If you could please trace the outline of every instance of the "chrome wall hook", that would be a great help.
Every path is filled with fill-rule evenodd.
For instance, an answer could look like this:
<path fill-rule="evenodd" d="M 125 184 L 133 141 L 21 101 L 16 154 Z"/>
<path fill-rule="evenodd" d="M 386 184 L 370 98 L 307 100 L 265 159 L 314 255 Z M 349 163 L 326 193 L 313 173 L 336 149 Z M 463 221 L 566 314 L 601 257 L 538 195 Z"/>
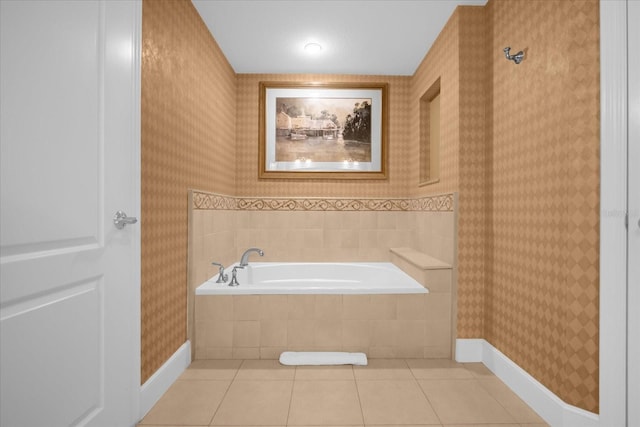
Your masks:
<path fill-rule="evenodd" d="M 503 50 L 505 54 L 506 59 L 511 60 L 515 62 L 515 64 L 520 64 L 524 57 L 524 52 L 520 51 L 514 55 L 510 55 L 510 47 L 505 47 Z"/>

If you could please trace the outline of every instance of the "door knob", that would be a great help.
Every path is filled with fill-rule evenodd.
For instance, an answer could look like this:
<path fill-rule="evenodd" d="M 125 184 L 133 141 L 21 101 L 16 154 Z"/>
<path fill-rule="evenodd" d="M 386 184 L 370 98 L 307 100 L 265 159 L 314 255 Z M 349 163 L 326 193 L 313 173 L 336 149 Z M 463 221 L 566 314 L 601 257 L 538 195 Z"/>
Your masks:
<path fill-rule="evenodd" d="M 134 224 L 138 221 L 136 217 L 128 217 L 126 213 L 122 211 L 117 211 L 114 216 L 113 219 L 114 225 L 115 223 L 116 228 L 120 229 L 124 228 L 126 224 Z"/>

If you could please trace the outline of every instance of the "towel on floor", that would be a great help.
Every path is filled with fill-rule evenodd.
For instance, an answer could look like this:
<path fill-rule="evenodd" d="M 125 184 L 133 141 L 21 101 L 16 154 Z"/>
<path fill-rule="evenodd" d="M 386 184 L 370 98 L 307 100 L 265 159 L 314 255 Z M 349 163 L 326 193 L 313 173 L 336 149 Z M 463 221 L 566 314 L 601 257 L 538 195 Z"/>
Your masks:
<path fill-rule="evenodd" d="M 367 358 L 366 354 L 362 353 L 332 352 L 283 352 L 280 356 L 279 362 L 284 365 L 358 365 L 367 366 Z"/>

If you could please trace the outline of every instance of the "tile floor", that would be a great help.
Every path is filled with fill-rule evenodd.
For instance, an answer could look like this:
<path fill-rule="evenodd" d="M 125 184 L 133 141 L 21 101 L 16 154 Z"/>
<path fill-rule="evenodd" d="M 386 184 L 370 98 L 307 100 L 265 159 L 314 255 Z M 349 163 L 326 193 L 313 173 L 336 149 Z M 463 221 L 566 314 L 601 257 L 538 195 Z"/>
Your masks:
<path fill-rule="evenodd" d="M 548 425 L 542 419 L 482 364 L 461 364 L 446 360 L 416 359 L 370 359 L 367 367 L 338 366 L 334 367 L 285 367 L 275 360 L 195 360 L 138 425 L 142 427 L 223 426 L 426 426 L 540 427 Z"/>

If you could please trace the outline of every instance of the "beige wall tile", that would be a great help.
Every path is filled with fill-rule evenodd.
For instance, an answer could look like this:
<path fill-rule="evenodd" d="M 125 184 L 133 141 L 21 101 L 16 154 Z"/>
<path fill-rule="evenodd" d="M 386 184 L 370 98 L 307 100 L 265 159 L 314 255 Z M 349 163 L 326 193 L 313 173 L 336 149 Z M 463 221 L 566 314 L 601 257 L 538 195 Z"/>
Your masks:
<path fill-rule="evenodd" d="M 313 346 L 315 342 L 314 340 L 315 322 L 314 320 L 288 320 L 287 325 L 287 338 L 289 347 Z"/>
<path fill-rule="evenodd" d="M 233 320 L 234 296 L 222 296 L 198 296 L 195 301 L 196 316 L 198 320 Z"/>
<path fill-rule="evenodd" d="M 408 346 L 396 346 L 396 357 L 410 359 L 418 359 L 424 357 L 424 347 Z"/>
<path fill-rule="evenodd" d="M 361 320 L 367 320 L 371 318 L 370 295 L 342 295 L 342 319 Z"/>
<path fill-rule="evenodd" d="M 237 216 L 236 211 L 228 210 L 213 210 L 207 212 L 213 212 L 213 216 L 210 220 L 212 223 L 212 232 L 215 233 L 223 231 L 235 231 L 237 227 Z"/>
<path fill-rule="evenodd" d="M 400 320 L 423 320 L 427 318 L 426 311 L 426 298 L 428 294 L 403 294 L 396 296 L 397 306 L 397 318 Z"/>
<path fill-rule="evenodd" d="M 424 358 L 451 358 L 453 357 L 451 345 L 446 346 L 424 346 Z"/>
<path fill-rule="evenodd" d="M 288 318 L 289 306 L 288 295 L 260 295 L 260 320 L 275 320 L 280 319 L 284 320 Z"/>
<path fill-rule="evenodd" d="M 196 359 L 233 359 L 233 352 L 231 347 L 212 347 L 208 348 L 203 348 L 200 353 L 196 352 Z"/>
<path fill-rule="evenodd" d="M 324 212 L 323 219 L 323 228 L 329 230 L 338 230 L 344 228 L 342 225 L 343 212 L 329 211 Z"/>
<path fill-rule="evenodd" d="M 376 212 L 377 219 L 377 223 L 376 228 L 379 230 L 395 230 L 397 223 L 396 217 L 396 212 Z"/>
<path fill-rule="evenodd" d="M 393 320 L 397 319 L 397 295 L 387 295 L 382 294 L 378 295 L 370 295 L 370 315 L 372 320 Z"/>
<path fill-rule="evenodd" d="M 328 229 L 326 227 L 323 231 L 323 236 L 324 248 L 341 248 L 343 243 L 343 230 L 339 229 Z M 357 248 L 358 241 L 356 241 L 356 246 Z"/>
<path fill-rule="evenodd" d="M 260 359 L 260 351 L 259 347 L 232 347 L 232 359 L 244 359 L 242 360 Z"/>
<path fill-rule="evenodd" d="M 342 346 L 342 320 L 324 320 L 316 320 L 314 328 L 314 346 L 317 348 L 327 348 L 340 349 Z"/>
<path fill-rule="evenodd" d="M 396 335 L 396 321 L 390 320 L 372 320 L 371 347 L 392 347 L 397 344 Z M 378 356 L 381 357 L 394 357 L 392 356 Z"/>
<path fill-rule="evenodd" d="M 372 211 L 364 211 L 359 213 L 359 228 L 366 229 L 374 229 L 378 228 L 378 212 Z"/>
<path fill-rule="evenodd" d="M 359 243 L 358 247 L 364 249 L 373 249 L 378 247 L 380 243 L 379 244 L 378 238 L 377 229 L 361 229 L 359 232 Z"/>
<path fill-rule="evenodd" d="M 426 286 L 430 293 L 445 292 L 452 292 L 452 273 L 451 269 L 433 269 L 424 271 L 425 279 Z"/>
<path fill-rule="evenodd" d="M 218 320 L 202 322 L 196 322 L 196 344 L 203 347 L 230 347 L 233 345 L 234 323 L 233 321 Z"/>
<path fill-rule="evenodd" d="M 374 358 L 387 359 L 396 357 L 396 351 L 397 347 L 393 346 L 376 346 L 372 345 L 369 349 L 368 353 L 369 357 Z"/>
<path fill-rule="evenodd" d="M 368 262 L 385 262 L 389 260 L 388 246 L 384 245 L 381 247 L 360 247 L 358 251 L 358 257 L 357 261 Z"/>
<path fill-rule="evenodd" d="M 260 347 L 260 359 L 279 359 L 280 356 L 283 352 L 288 351 L 287 347 Z"/>
<path fill-rule="evenodd" d="M 314 314 L 314 319 L 319 320 L 332 320 L 341 319 L 343 307 L 342 301 L 343 295 L 315 295 Z"/>
<path fill-rule="evenodd" d="M 371 342 L 371 331 L 372 325 L 370 320 L 342 320 L 342 342 L 343 346 L 365 348 L 370 346 Z"/>
<path fill-rule="evenodd" d="M 410 320 L 399 320 L 394 322 L 394 333 L 396 337 L 396 344 L 400 347 L 424 347 L 426 326 L 424 321 Z"/>
<path fill-rule="evenodd" d="M 235 321 L 233 324 L 233 348 L 246 347 L 259 347 L 260 343 L 261 334 L 259 321 Z"/>
<path fill-rule="evenodd" d="M 260 296 L 256 295 L 239 295 L 233 296 L 234 314 L 234 320 L 260 320 Z"/>
<path fill-rule="evenodd" d="M 297 319 L 311 319 L 311 313 L 315 312 L 315 295 L 288 295 L 288 304 L 289 306 L 288 317 L 290 320 Z"/>
<path fill-rule="evenodd" d="M 443 319 L 445 320 L 430 323 L 428 327 L 425 328 L 424 341 L 425 345 L 432 346 L 441 347 L 450 347 L 452 342 L 451 325 L 450 321 L 447 319 Z"/>
<path fill-rule="evenodd" d="M 362 229 L 362 225 L 360 221 L 360 216 L 361 218 L 360 212 L 354 211 L 346 211 L 341 213 L 340 217 L 339 215 L 340 227 L 342 229 L 346 229 L 355 230 Z"/>
<path fill-rule="evenodd" d="M 370 356 L 369 353 L 369 346 L 358 346 L 350 345 L 349 343 L 345 343 L 343 339 L 343 343 L 341 351 L 351 353 L 364 353 L 368 356 Z"/>
<path fill-rule="evenodd" d="M 287 343 L 287 320 L 260 320 L 260 339 L 259 343 L 260 347 L 286 347 Z"/>
<path fill-rule="evenodd" d="M 425 306 L 426 318 L 430 321 L 442 321 L 451 319 L 451 294 L 447 293 L 430 293 L 425 295 Z"/>

